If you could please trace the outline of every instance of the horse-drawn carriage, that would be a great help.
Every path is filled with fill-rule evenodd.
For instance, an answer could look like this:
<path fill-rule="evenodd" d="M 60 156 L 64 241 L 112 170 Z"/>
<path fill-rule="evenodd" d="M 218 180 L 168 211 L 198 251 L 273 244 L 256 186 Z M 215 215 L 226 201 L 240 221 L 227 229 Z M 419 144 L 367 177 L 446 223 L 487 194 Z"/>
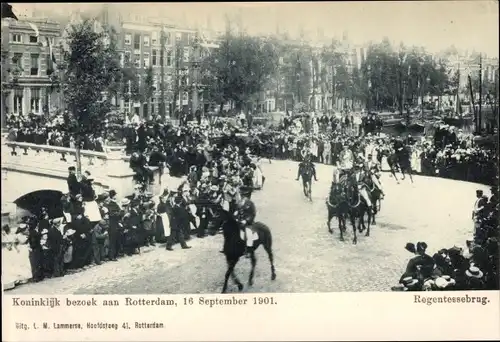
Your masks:
<path fill-rule="evenodd" d="M 333 217 L 338 217 L 340 236 L 341 241 L 344 240 L 343 235 L 346 230 L 346 224 L 348 218 L 353 228 L 353 244 L 357 244 L 357 231 L 362 232 L 366 230 L 365 236 L 370 236 L 370 225 L 375 223 L 375 217 L 381 208 L 382 193 L 380 190 L 369 177 L 364 177 L 361 185 L 353 179 L 352 175 L 345 174 L 340 178 L 339 182 L 332 182 L 329 195 L 326 201 L 328 212 L 327 220 L 328 232 L 333 233 L 331 226 L 331 221 Z M 361 190 L 364 186 L 373 204 L 371 208 L 362 198 Z"/>

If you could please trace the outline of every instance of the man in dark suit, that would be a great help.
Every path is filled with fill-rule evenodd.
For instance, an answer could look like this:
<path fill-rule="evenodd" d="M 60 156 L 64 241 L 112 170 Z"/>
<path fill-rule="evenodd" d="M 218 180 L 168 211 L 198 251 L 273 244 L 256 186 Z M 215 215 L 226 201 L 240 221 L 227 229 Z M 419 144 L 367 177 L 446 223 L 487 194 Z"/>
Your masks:
<path fill-rule="evenodd" d="M 488 198 L 484 195 L 482 190 L 476 190 L 476 199 L 472 213 L 472 218 L 474 222 L 474 235 L 476 239 L 480 239 L 482 223 L 485 217 L 486 207 L 488 203 Z"/>
<path fill-rule="evenodd" d="M 72 166 L 68 168 L 68 170 L 69 174 L 67 178 L 68 189 L 71 196 L 73 200 L 79 193 L 80 195 L 81 187 L 80 183 L 78 180 L 76 176 L 76 167 Z"/>
<path fill-rule="evenodd" d="M 109 213 L 109 250 L 108 254 L 111 261 L 117 261 L 118 250 L 119 242 L 118 244 L 119 234 L 119 225 L 121 217 L 121 207 L 118 203 L 116 197 L 117 194 L 115 190 L 110 190 L 109 195 L 109 199 L 110 199 L 106 205 Z"/>
<path fill-rule="evenodd" d="M 184 200 L 179 193 L 174 199 L 174 204 L 172 209 L 173 215 L 173 220 L 171 228 L 171 236 L 168 240 L 166 250 L 172 251 L 173 238 L 174 239 L 181 244 L 182 249 L 188 249 L 192 247 L 186 244 L 185 239 L 184 233 L 186 229 L 185 226 L 189 224 L 186 213 L 186 210 L 183 205 Z"/>

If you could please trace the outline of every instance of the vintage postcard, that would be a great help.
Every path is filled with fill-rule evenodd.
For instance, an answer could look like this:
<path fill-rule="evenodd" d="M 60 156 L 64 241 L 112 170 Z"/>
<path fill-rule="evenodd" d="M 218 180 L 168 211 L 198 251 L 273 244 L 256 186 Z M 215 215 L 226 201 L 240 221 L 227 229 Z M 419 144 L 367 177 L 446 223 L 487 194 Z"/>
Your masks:
<path fill-rule="evenodd" d="M 2 3 L 1 75 L 2 267 L 2 338 L 6 341 L 323 340 L 375 340 L 500 339 L 498 187 L 499 50 L 498 1 L 345 2 L 123 3 Z"/>

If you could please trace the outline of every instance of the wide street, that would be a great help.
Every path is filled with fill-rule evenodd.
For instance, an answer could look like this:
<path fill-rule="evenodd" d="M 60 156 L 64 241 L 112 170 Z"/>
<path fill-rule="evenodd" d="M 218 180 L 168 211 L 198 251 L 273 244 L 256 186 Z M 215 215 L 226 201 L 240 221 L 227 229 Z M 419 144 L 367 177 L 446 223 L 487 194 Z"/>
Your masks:
<path fill-rule="evenodd" d="M 340 242 L 336 219 L 332 220 L 333 235 L 329 234 L 326 227 L 326 212 L 325 201 L 331 179 L 331 167 L 323 165 L 317 165 L 319 182 L 313 184 L 313 203 L 308 202 L 303 195 L 300 182 L 295 182 L 297 163 L 285 161 L 262 162 L 262 167 L 267 178 L 264 189 L 255 193 L 253 198 L 258 210 L 257 218 L 272 228 L 277 279 L 271 282 L 269 262 L 266 254 L 261 247 L 257 252 L 257 263 L 254 287 L 245 287 L 244 292 L 322 292 L 345 291 L 389 291 L 391 286 L 396 284 L 411 255 L 404 249 L 406 242 L 425 241 L 429 246 L 428 251 L 431 255 L 441 247 L 463 246 L 472 233 L 472 224 L 470 217 L 476 188 L 488 188 L 474 184 L 444 179 L 414 176 L 414 185 L 407 180 L 398 185 L 387 173 L 382 176 L 386 194 L 376 226 L 372 226 L 371 237 L 358 234 L 358 245 L 352 245 L 352 230 L 349 224 L 345 242 Z M 200 239 L 195 238 L 188 243 L 194 248 L 182 251 L 177 245 L 174 252 L 166 252 L 163 245 L 147 249 L 140 255 L 123 258 L 116 262 L 111 262 L 60 278 L 46 280 L 40 283 L 19 286 L 6 294 L 134 294 L 189 293 L 217 293 L 221 291 L 226 265 L 225 258 L 219 251 L 222 245 L 222 235 Z M 246 284 L 251 262 L 242 258 L 236 270 L 240 279 Z M 230 281 L 229 292 L 236 292 L 238 288 Z"/>

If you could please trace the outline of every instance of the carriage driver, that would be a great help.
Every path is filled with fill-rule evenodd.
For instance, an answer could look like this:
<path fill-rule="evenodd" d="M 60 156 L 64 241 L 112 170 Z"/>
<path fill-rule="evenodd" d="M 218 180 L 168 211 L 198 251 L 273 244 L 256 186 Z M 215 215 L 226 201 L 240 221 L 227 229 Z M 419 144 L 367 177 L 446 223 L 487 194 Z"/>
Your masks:
<path fill-rule="evenodd" d="M 354 167 L 354 171 L 353 178 L 357 185 L 359 193 L 361 197 L 365 202 L 367 206 L 373 210 L 374 210 L 370 197 L 366 188 L 366 184 L 362 181 L 365 175 L 363 169 L 363 164 L 356 164 Z"/>
<path fill-rule="evenodd" d="M 339 175 L 341 179 L 344 176 L 349 174 L 353 166 L 354 161 L 354 157 L 352 152 L 349 147 L 349 145 L 345 144 L 340 154 L 339 163 Z"/>
<path fill-rule="evenodd" d="M 234 215 L 239 223 L 246 242 L 245 257 L 248 258 L 250 257 L 250 253 L 253 246 L 252 233 L 251 226 L 253 225 L 256 215 L 256 208 L 254 203 L 248 198 L 246 193 L 243 190 L 238 197 L 239 197 L 237 210 Z"/>

